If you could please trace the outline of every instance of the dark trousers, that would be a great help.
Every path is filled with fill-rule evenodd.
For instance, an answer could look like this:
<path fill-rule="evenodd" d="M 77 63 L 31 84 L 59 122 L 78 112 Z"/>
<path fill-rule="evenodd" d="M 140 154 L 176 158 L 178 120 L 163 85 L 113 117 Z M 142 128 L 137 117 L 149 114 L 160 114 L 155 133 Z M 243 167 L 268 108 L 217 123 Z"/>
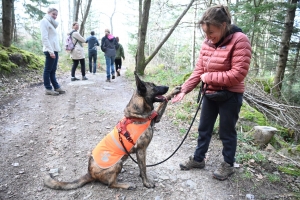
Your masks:
<path fill-rule="evenodd" d="M 237 133 L 235 128 L 239 115 L 240 109 L 242 105 L 243 94 L 239 93 L 235 93 L 232 97 L 225 101 L 218 102 L 214 101 L 208 99 L 204 96 L 201 110 L 200 121 L 198 129 L 198 138 L 197 145 L 196 149 L 194 153 L 194 160 L 201 162 L 205 158 L 205 154 L 207 153 L 213 130 L 215 122 L 219 113 L 220 116 L 219 127 L 219 136 L 222 142 L 223 146 L 222 154 L 224 158 L 224 161 L 232 165 L 235 161 L 235 157 L 237 142 Z"/>
<path fill-rule="evenodd" d="M 91 72 L 96 73 L 96 69 L 97 55 L 97 51 L 93 50 L 91 51 L 90 49 L 88 54 L 89 56 L 89 70 L 91 73 L 93 73 Z"/>
<path fill-rule="evenodd" d="M 71 76 L 74 77 L 75 77 L 75 72 L 77 67 L 80 61 L 81 69 L 82 76 L 85 76 L 85 59 L 83 58 L 84 59 L 74 60 L 73 61 L 72 69 L 71 72 Z"/>
<path fill-rule="evenodd" d="M 116 71 L 119 69 L 121 69 L 122 63 L 122 58 L 115 58 L 115 67 Z"/>
<path fill-rule="evenodd" d="M 54 52 L 55 56 L 55 58 L 50 57 L 50 56 L 49 52 L 44 52 L 45 58 L 45 63 L 43 75 L 44 84 L 45 88 L 51 90 L 53 85 L 54 90 L 60 87 L 56 79 L 56 74 L 58 59 L 58 52 Z M 51 85 L 52 83 L 52 87 Z"/>

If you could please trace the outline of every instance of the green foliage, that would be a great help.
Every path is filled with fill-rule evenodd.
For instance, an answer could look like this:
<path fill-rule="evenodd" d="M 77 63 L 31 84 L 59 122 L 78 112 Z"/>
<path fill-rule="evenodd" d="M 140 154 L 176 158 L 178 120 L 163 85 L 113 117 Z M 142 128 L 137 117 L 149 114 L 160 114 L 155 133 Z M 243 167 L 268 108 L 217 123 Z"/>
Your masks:
<path fill-rule="evenodd" d="M 289 165 L 285 166 L 278 166 L 278 170 L 282 172 L 290 175 L 297 176 L 297 177 L 300 176 L 300 169 L 292 165 Z"/>
<path fill-rule="evenodd" d="M 25 4 L 24 5 L 25 9 L 25 13 L 29 14 L 30 17 L 37 20 L 41 20 L 45 14 L 45 13 L 40 10 L 41 7 L 45 7 L 49 6 L 53 2 L 46 0 L 29 0 L 31 1 Z"/>
<path fill-rule="evenodd" d="M 247 104 L 243 104 L 240 113 L 240 118 L 248 120 L 253 122 L 261 126 L 265 126 L 269 124 L 263 114 L 256 110 L 255 108 L 251 107 Z"/>
<path fill-rule="evenodd" d="M 279 176 L 275 174 L 273 174 L 267 173 L 266 176 L 269 181 L 273 183 L 278 182 L 280 182 L 280 176 Z"/>
<path fill-rule="evenodd" d="M 253 174 L 248 170 L 246 169 L 242 175 L 242 178 L 246 179 L 250 179 L 253 178 Z"/>

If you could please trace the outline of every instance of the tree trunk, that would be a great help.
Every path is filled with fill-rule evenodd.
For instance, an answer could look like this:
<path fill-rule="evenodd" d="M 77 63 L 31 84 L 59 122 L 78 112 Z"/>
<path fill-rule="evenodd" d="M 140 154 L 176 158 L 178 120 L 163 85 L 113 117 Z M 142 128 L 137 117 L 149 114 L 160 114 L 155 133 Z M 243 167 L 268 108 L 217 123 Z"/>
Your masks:
<path fill-rule="evenodd" d="M 2 0 L 2 15 L 3 33 L 3 46 L 8 47 L 10 47 L 12 42 L 12 34 L 14 25 L 13 24 L 13 16 L 14 4 L 14 0 Z"/>
<path fill-rule="evenodd" d="M 88 0 L 88 2 L 86 10 L 85 10 L 83 19 L 80 27 L 80 31 L 79 31 L 82 36 L 84 37 L 84 34 L 85 26 L 84 26 L 89 13 L 90 8 L 92 0 Z"/>
<path fill-rule="evenodd" d="M 135 67 L 137 74 L 142 75 L 144 75 L 144 69 L 146 65 L 145 62 L 144 47 L 145 49 L 146 36 L 148 23 L 149 17 L 149 13 L 151 5 L 151 0 L 144 0 L 143 5 L 142 15 L 140 16 L 139 17 L 140 20 L 138 36 L 138 40 L 137 55 L 136 67 Z"/>
<path fill-rule="evenodd" d="M 299 59 L 300 45 L 300 39 L 299 37 L 299 42 L 297 43 L 295 56 L 293 64 L 292 63 L 291 75 L 288 87 L 288 97 L 293 97 L 292 90 L 293 85 L 296 83 L 296 74 L 297 64 Z"/>
<path fill-rule="evenodd" d="M 191 69 L 194 69 L 195 65 L 195 51 L 196 35 L 196 25 L 197 27 L 196 22 L 197 24 L 196 20 L 197 21 L 196 17 L 197 19 L 197 5 L 196 3 L 194 11 L 193 28 L 193 33 L 192 46 L 191 61 Z"/>
<path fill-rule="evenodd" d="M 191 0 L 191 1 L 187 7 L 179 17 L 174 24 L 168 33 L 158 46 L 156 48 L 150 56 L 146 59 L 145 58 L 144 50 L 145 46 L 147 30 L 148 20 L 149 16 L 149 12 L 151 4 L 151 0 L 144 0 L 143 11 L 142 16 L 139 33 L 138 49 L 137 56 L 137 61 L 136 70 L 139 75 L 144 75 L 144 71 L 147 65 L 154 57 L 158 52 L 165 42 L 166 42 L 173 32 L 178 25 L 180 21 L 184 16 L 190 8 L 195 0 Z"/>
<path fill-rule="evenodd" d="M 81 0 L 74 0 L 74 17 L 73 15 L 74 22 L 77 22 L 79 18 L 78 15 L 79 17 L 79 11 L 81 3 Z"/>
<path fill-rule="evenodd" d="M 294 21 L 296 8 L 297 2 L 297 0 L 291 0 L 292 5 L 287 7 L 287 13 L 285 19 L 285 28 L 283 32 L 281 40 L 281 44 L 279 52 L 279 59 L 276 68 L 276 74 L 274 80 L 274 89 L 273 91 L 275 96 L 279 97 L 281 96 L 282 82 L 284 78 L 284 75 L 287 61 L 291 35 L 292 35 Z"/>

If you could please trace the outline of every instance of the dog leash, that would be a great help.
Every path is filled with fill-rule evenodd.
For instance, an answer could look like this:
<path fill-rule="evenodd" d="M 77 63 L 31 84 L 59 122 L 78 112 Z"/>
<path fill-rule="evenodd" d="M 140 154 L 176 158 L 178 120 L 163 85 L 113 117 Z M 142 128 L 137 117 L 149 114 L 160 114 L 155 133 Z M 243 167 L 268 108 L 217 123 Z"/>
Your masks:
<path fill-rule="evenodd" d="M 208 86 L 209 85 L 204 83 L 205 82 L 201 82 L 201 86 L 199 92 L 197 100 L 198 106 L 195 114 L 190 125 L 188 130 L 185 135 L 183 139 L 179 145 L 171 155 L 164 160 L 155 164 L 150 165 L 146 165 L 146 167 L 152 167 L 161 164 L 171 158 L 179 149 L 180 148 L 187 137 L 195 120 L 201 105 L 203 100 L 204 95 L 202 95 L 201 94 L 203 89 L 203 94 L 205 94 L 206 90 Z M 137 164 L 139 163 L 130 155 L 123 142 L 122 139 L 120 139 L 120 141 L 127 154 L 132 160 L 134 162 Z M 204 84 L 207 86 L 204 89 Z M 120 137 L 119 135 L 119 138 L 122 138 Z"/>

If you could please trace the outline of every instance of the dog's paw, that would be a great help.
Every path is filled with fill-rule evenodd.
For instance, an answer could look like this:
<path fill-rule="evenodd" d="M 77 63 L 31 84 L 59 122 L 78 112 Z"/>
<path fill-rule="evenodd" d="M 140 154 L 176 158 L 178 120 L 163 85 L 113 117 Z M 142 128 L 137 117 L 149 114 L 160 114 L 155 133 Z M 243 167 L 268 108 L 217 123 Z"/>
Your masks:
<path fill-rule="evenodd" d="M 181 86 L 177 86 L 171 91 L 171 95 L 174 96 L 179 93 L 180 93 L 181 89 Z"/>
<path fill-rule="evenodd" d="M 150 188 L 154 188 L 155 186 L 155 184 L 151 181 L 147 180 L 149 181 L 144 181 L 143 184 L 145 187 Z"/>
<path fill-rule="evenodd" d="M 128 183 L 131 185 L 126 189 L 131 190 L 132 190 L 136 189 L 136 185 L 135 185 L 131 183 Z"/>

